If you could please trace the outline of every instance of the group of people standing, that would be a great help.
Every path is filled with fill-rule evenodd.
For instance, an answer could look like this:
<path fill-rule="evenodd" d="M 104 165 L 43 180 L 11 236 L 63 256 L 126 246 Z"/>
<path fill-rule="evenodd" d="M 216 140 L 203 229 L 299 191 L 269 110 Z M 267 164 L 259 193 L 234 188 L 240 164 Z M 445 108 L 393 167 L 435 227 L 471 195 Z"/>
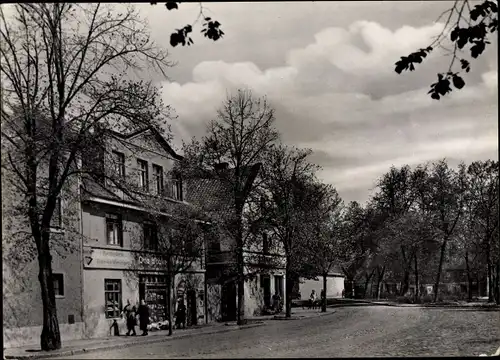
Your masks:
<path fill-rule="evenodd" d="M 127 300 L 127 305 L 123 308 L 122 316 L 126 319 L 127 331 L 126 336 L 137 336 L 135 328 L 137 325 L 137 317 L 139 320 L 139 327 L 142 332 L 142 336 L 148 335 L 148 326 L 150 323 L 150 312 L 148 307 L 144 300 L 141 300 L 138 308 L 130 304 L 130 300 Z M 175 314 L 175 324 L 177 329 L 185 328 L 186 324 L 186 307 L 183 300 L 179 300 Z"/>
<path fill-rule="evenodd" d="M 126 336 L 132 335 L 135 336 L 136 334 L 135 328 L 137 325 L 137 318 L 139 318 L 139 327 L 142 332 L 142 336 L 148 335 L 148 327 L 150 316 L 149 309 L 147 305 L 144 300 L 141 300 L 138 308 L 131 305 L 129 300 L 127 300 L 127 304 L 123 310 L 123 315 L 126 319 L 127 331 Z"/>

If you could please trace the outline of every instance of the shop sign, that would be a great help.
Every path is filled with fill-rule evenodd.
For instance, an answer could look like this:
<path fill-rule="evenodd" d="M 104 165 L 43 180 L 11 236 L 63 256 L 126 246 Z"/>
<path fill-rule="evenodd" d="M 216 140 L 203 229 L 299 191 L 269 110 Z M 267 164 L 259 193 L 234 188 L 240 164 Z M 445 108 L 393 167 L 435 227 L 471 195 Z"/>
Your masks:
<path fill-rule="evenodd" d="M 141 269 L 145 270 L 150 269 L 167 268 L 167 261 L 158 257 L 137 255 L 137 253 L 120 249 L 111 249 L 93 248 L 85 245 L 83 253 L 84 268 L 122 269 L 124 270 Z"/>
<path fill-rule="evenodd" d="M 98 268 L 121 269 L 130 269 L 133 263 L 131 253 L 126 251 L 111 249 L 102 249 L 98 248 L 84 247 L 84 253 L 83 259 L 85 268 Z"/>
<path fill-rule="evenodd" d="M 144 267 L 157 268 L 166 268 L 168 264 L 168 263 L 165 259 L 157 258 L 159 257 L 147 256 L 139 256 L 139 258 L 138 258 L 140 266 Z"/>

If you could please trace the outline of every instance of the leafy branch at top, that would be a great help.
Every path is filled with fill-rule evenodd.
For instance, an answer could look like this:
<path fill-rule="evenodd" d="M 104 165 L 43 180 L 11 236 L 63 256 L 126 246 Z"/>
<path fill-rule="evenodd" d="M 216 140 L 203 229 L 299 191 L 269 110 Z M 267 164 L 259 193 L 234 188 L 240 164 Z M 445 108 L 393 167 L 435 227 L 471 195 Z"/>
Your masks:
<path fill-rule="evenodd" d="M 421 64 L 429 53 L 433 51 L 436 46 L 446 49 L 442 44 L 445 39 L 449 39 L 454 45 L 453 50 L 449 50 L 452 57 L 448 71 L 445 73 L 439 73 L 437 82 L 432 84 L 429 93 L 433 99 L 439 100 L 443 96 L 452 91 L 451 84 L 457 89 L 461 89 L 465 86 L 465 82 L 458 72 L 453 72 L 453 66 L 458 59 L 460 63 L 461 71 L 470 72 L 470 61 L 457 55 L 458 52 L 462 52 L 466 45 L 469 45 L 470 56 L 475 59 L 479 57 L 490 43 L 488 39 L 488 35 L 497 31 L 498 27 L 498 6 L 494 1 L 487 0 L 471 9 L 469 0 L 455 0 L 453 7 L 444 12 L 440 17 L 445 14 L 449 15 L 442 31 L 427 48 L 421 49 L 406 56 L 401 57 L 395 64 L 395 70 L 399 75 L 404 71 L 415 71 L 415 64 Z M 469 11 L 468 16 L 463 14 L 466 7 Z"/>
<path fill-rule="evenodd" d="M 204 9 L 200 2 L 200 10 L 197 18 L 193 24 L 189 24 L 180 29 L 176 29 L 176 31 L 171 34 L 170 38 L 170 42 L 171 46 L 175 47 L 180 44 L 183 46 L 190 45 L 194 43 L 192 39 L 189 34 L 192 33 L 193 26 L 199 21 L 200 17 L 204 19 L 203 27 L 201 31 L 205 37 L 211 40 L 216 41 L 223 37 L 224 33 L 221 29 L 221 24 L 217 21 L 205 16 L 203 11 Z M 167 1 L 165 4 L 166 8 L 170 11 L 178 8 L 178 2 L 171 1 Z M 151 2 L 151 5 L 156 5 L 158 2 Z"/>

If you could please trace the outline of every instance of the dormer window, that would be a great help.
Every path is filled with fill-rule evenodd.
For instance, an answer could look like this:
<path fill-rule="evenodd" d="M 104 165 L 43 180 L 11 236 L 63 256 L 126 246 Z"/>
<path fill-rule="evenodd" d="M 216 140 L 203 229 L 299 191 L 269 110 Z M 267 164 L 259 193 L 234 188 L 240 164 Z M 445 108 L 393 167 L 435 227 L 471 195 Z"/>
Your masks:
<path fill-rule="evenodd" d="M 113 151 L 114 171 L 115 175 L 117 175 L 121 178 L 125 178 L 125 155 L 122 153 L 117 151 Z"/>
<path fill-rule="evenodd" d="M 142 191 L 147 192 L 149 191 L 148 180 L 148 165 L 147 161 L 146 161 L 139 159 L 137 161 L 139 173 L 139 186 Z"/>
<path fill-rule="evenodd" d="M 152 166 L 153 170 L 154 184 L 154 188 L 156 195 L 160 195 L 163 193 L 164 189 L 163 172 L 163 167 L 158 165 L 154 164 Z"/>
<path fill-rule="evenodd" d="M 182 179 L 179 173 L 174 173 L 172 177 L 172 197 L 176 200 L 183 201 Z"/>

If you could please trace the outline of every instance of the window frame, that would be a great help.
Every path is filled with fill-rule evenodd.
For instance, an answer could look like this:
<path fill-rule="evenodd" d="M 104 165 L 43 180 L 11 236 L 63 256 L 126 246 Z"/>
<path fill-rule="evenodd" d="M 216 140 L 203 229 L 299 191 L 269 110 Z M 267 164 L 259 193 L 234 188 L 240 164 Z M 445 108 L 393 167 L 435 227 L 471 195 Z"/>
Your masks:
<path fill-rule="evenodd" d="M 155 189 L 156 195 L 162 195 L 164 192 L 164 183 L 163 168 L 161 165 L 153 164 L 152 163 L 153 175 L 155 183 Z"/>
<path fill-rule="evenodd" d="M 182 177 L 178 174 L 174 173 L 171 178 L 172 186 L 172 198 L 175 200 L 179 201 L 183 201 L 183 188 Z"/>
<path fill-rule="evenodd" d="M 63 273 L 57 272 L 53 272 L 52 275 L 52 280 L 54 289 L 55 297 L 56 298 L 64 298 L 65 296 L 65 276 Z M 62 294 L 61 291 L 58 293 L 56 292 L 56 286 L 54 286 L 54 284 L 56 280 L 59 282 L 57 289 L 62 290 Z"/>
<path fill-rule="evenodd" d="M 147 161 L 139 158 L 138 157 L 137 161 L 139 173 L 139 186 L 142 192 L 149 192 L 149 165 Z"/>
<path fill-rule="evenodd" d="M 122 279 L 118 279 L 104 278 L 104 303 L 105 319 L 113 319 L 120 318 L 123 307 Z M 118 302 L 118 310 L 110 310 L 114 313 L 109 316 L 108 303 L 108 293 L 118 294 L 118 300 L 113 300 Z M 108 284 L 114 284 L 114 285 L 118 284 L 118 290 L 114 289 L 112 290 L 108 290 L 107 287 Z"/>
<path fill-rule="evenodd" d="M 270 254 L 271 243 L 269 235 L 265 232 L 263 232 L 262 235 L 262 252 L 267 255 Z"/>
<path fill-rule="evenodd" d="M 123 247 L 123 220 L 121 214 L 111 213 L 106 213 L 105 215 L 105 219 L 106 245 L 111 246 L 116 246 Z M 109 232 L 109 227 L 108 229 L 109 224 L 116 224 L 117 226 L 117 242 L 119 243 L 110 243 Z"/>
<path fill-rule="evenodd" d="M 149 221 L 147 221 L 143 223 L 143 247 L 145 250 L 154 251 L 158 251 L 158 227 L 156 223 Z M 153 229 L 153 235 L 152 239 L 154 239 L 154 246 L 151 246 L 151 240 L 149 243 L 149 247 L 146 243 L 146 228 Z"/>
<path fill-rule="evenodd" d="M 64 231 L 63 222 L 63 203 L 61 195 L 59 195 L 56 200 L 56 204 L 49 228 L 51 232 L 62 232 Z M 54 218 L 57 214 L 58 212 L 58 219 Z"/>
<path fill-rule="evenodd" d="M 114 170 L 117 171 L 120 178 L 124 178 L 126 176 L 125 165 L 125 154 L 122 152 L 115 150 L 112 151 L 113 156 L 114 166 Z"/>

